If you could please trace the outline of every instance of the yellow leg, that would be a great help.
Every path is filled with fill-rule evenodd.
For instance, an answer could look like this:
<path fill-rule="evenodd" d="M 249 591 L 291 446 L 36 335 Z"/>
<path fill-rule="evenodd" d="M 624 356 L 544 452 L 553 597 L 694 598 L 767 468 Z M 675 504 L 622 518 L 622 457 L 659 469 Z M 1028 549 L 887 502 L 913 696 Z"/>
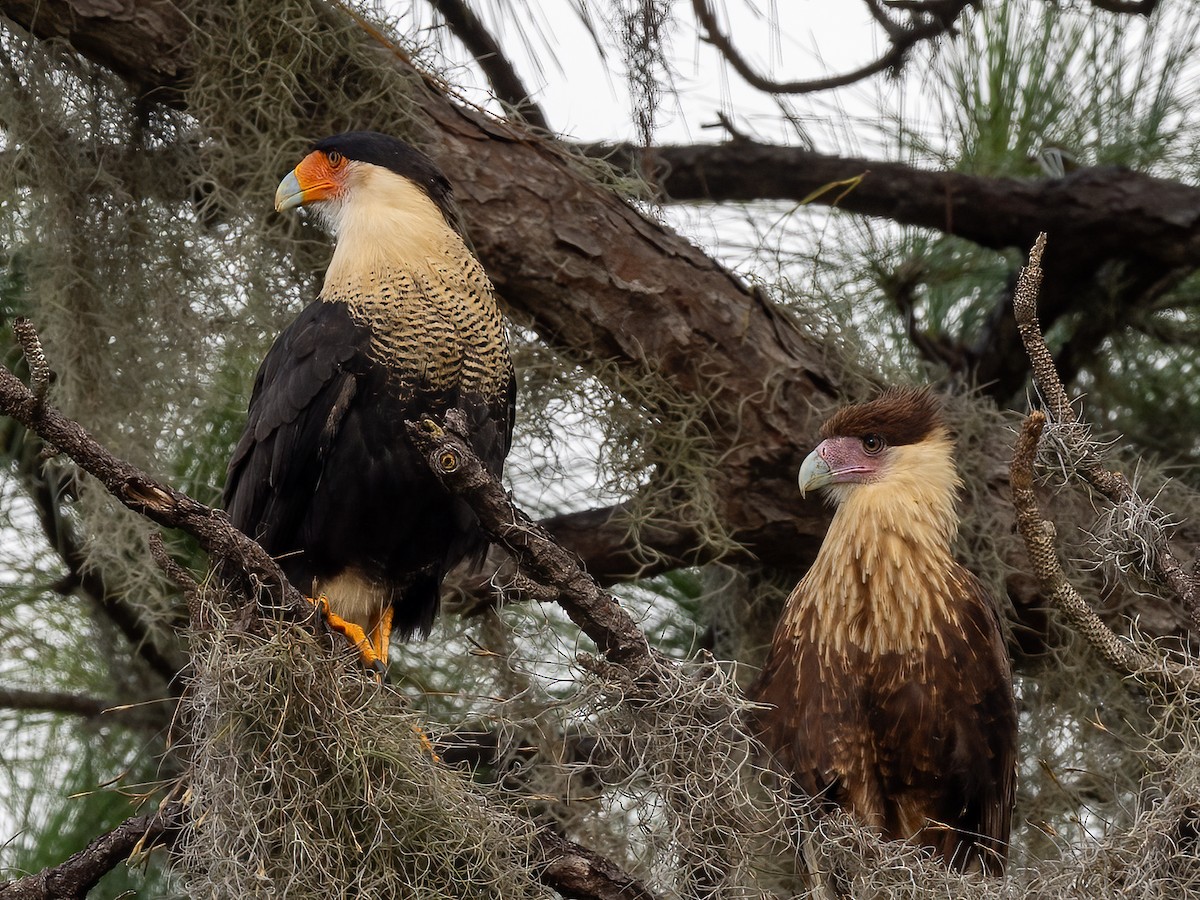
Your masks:
<path fill-rule="evenodd" d="M 384 610 L 372 632 L 371 643 L 378 659 L 386 666 L 388 659 L 388 653 L 394 609 L 389 604 Z"/>
<path fill-rule="evenodd" d="M 322 595 L 313 602 L 318 606 L 325 617 L 330 627 L 346 636 L 356 647 L 359 651 L 365 666 L 374 670 L 381 677 L 386 660 L 386 656 L 382 657 L 377 653 L 374 644 L 367 636 L 362 628 L 355 623 L 343 619 L 331 610 L 327 598 Z M 386 654 L 386 643 L 383 650 Z"/>

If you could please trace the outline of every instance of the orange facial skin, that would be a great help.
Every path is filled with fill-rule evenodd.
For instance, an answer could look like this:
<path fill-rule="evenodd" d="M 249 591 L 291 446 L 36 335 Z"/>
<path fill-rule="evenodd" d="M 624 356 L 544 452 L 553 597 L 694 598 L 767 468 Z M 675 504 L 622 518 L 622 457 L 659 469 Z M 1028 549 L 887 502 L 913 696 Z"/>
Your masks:
<path fill-rule="evenodd" d="M 347 159 L 335 151 L 327 153 L 316 151 L 309 154 L 282 180 L 277 189 L 275 199 L 276 211 L 283 211 L 311 203 L 335 198 L 344 188 L 344 177 Z"/>

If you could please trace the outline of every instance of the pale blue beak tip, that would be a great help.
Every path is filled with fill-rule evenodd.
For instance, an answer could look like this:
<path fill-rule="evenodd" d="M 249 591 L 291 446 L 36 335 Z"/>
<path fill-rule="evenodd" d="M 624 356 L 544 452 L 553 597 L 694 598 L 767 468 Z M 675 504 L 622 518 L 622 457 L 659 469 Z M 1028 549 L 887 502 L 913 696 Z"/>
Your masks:
<path fill-rule="evenodd" d="M 301 206 L 303 202 L 303 192 L 294 171 L 288 173 L 280 183 L 275 194 L 275 210 L 281 212 Z"/>
<path fill-rule="evenodd" d="M 802 498 L 806 497 L 807 493 L 824 486 L 832 482 L 832 470 L 824 458 L 820 455 L 819 450 L 814 450 L 804 460 L 798 474 L 798 485 Z"/>

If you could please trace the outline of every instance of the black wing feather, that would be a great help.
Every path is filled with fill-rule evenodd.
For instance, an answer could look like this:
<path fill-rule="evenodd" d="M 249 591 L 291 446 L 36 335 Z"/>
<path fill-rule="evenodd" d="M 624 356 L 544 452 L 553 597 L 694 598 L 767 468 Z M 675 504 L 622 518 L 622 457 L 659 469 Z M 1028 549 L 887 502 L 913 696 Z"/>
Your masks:
<path fill-rule="evenodd" d="M 298 589 L 310 593 L 314 583 L 353 570 L 385 590 L 396 613 L 393 626 L 401 637 L 428 632 L 435 617 L 443 574 L 465 558 L 482 558 L 488 545 L 468 505 L 444 491 L 410 441 L 404 423 L 427 415 L 439 417 L 452 407 L 464 410 L 473 448 L 491 472 L 499 477 L 512 437 L 515 383 L 510 369 L 496 396 L 464 393 L 457 386 L 433 390 L 423 372 L 403 370 L 373 357 L 370 328 L 355 321 L 343 303 L 319 301 L 309 306 L 278 338 L 263 363 L 252 397 L 246 430 L 232 457 L 224 498 L 233 522 L 278 557 L 284 572 Z"/>
<path fill-rule="evenodd" d="M 310 305 L 278 336 L 264 360 L 255 381 L 245 429 L 230 459 L 223 501 L 235 525 L 276 553 L 287 552 L 279 546 L 287 541 L 288 524 L 301 515 L 320 477 L 320 465 L 344 415 L 347 395 L 355 392 L 357 381 L 351 361 L 364 353 L 370 336 L 365 328 L 354 323 L 343 306 L 318 301 Z"/>

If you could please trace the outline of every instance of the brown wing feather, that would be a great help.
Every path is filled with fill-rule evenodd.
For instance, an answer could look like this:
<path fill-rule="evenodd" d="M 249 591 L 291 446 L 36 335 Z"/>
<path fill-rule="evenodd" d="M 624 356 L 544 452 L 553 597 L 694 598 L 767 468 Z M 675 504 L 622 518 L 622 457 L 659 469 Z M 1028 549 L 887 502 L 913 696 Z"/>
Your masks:
<path fill-rule="evenodd" d="M 883 826 L 883 801 L 876 762 L 875 745 L 868 722 L 863 676 L 865 656 L 860 651 L 826 660 L 822 647 L 811 639 L 813 618 L 820 608 L 802 595 L 808 585 L 802 581 L 787 603 L 794 614 L 778 627 L 768 660 L 749 696 L 764 706 L 752 724 L 780 768 L 789 773 L 796 788 L 825 805 L 850 809 L 868 824 Z"/>
<path fill-rule="evenodd" d="M 1000 872 L 1006 858 L 1014 789 L 1016 716 L 1008 661 L 996 619 L 985 593 L 974 576 L 960 569 L 955 580 L 954 621 L 945 621 L 921 655 L 905 659 L 881 660 L 876 672 L 870 720 L 879 749 L 878 770 L 887 802 L 884 812 L 886 833 L 930 845 L 944 859 L 958 868 Z"/>
<path fill-rule="evenodd" d="M 952 618 L 941 621 L 923 649 L 873 657 L 852 644 L 845 653 L 823 660 L 822 647 L 808 636 L 822 632 L 811 627 L 820 605 L 803 596 L 804 581 L 789 601 L 790 612 L 777 630 L 768 661 L 750 696 L 767 707 L 754 722 L 765 745 L 803 793 L 845 808 L 892 839 L 911 839 L 928 846 L 954 868 L 1001 872 L 1005 862 L 1015 781 L 1016 717 L 1009 665 L 996 614 L 980 583 L 959 566 L 953 576 Z"/>

